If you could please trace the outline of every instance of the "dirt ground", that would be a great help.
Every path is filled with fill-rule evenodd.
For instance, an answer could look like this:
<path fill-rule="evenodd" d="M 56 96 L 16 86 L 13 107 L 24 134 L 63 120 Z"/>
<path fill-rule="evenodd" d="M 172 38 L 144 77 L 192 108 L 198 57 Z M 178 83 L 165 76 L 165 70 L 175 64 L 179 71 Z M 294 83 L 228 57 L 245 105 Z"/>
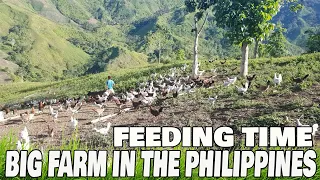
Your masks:
<path fill-rule="evenodd" d="M 177 106 L 173 109 L 170 107 L 165 108 L 164 112 L 157 118 L 153 117 L 149 111 L 149 107 L 143 107 L 137 110 L 133 110 L 128 112 L 123 112 L 112 118 L 92 124 L 91 121 L 99 118 L 97 114 L 91 109 L 96 108 L 92 103 L 84 105 L 79 113 L 75 115 L 76 119 L 79 121 L 78 130 L 81 140 L 89 142 L 88 138 L 93 134 L 97 136 L 101 136 L 92 129 L 94 128 L 101 128 L 106 127 L 108 122 L 111 122 L 112 126 L 157 126 L 155 125 L 164 126 L 174 126 L 181 127 L 189 124 L 188 118 L 189 114 L 185 113 L 186 110 Z M 19 133 L 26 127 L 27 127 L 31 141 L 37 146 L 43 147 L 52 146 L 59 146 L 62 144 L 63 140 L 71 138 L 73 130 L 70 125 L 70 122 L 72 113 L 66 110 L 59 112 L 58 120 L 54 123 L 47 106 L 41 114 L 36 114 L 32 121 L 24 124 L 19 116 L 20 112 L 21 114 L 32 109 L 18 110 L 14 116 L 12 113 L 6 116 L 6 118 L 17 117 L 16 119 L 0 122 L 0 138 L 11 133 L 15 136 L 19 137 Z M 107 107 L 102 117 L 120 112 L 114 103 L 108 102 Z M 204 112 L 198 113 L 197 118 L 204 123 L 201 125 L 211 124 L 210 115 Z M 54 128 L 54 138 L 49 137 L 48 130 L 48 125 Z M 189 109 L 189 112 L 193 112 L 198 111 L 198 109 Z M 112 130 L 109 131 L 109 137 L 112 133 Z M 57 105 L 52 108 L 58 109 Z M 176 121 L 178 117 L 181 121 Z M 129 103 L 125 106 L 130 107 Z"/>
<path fill-rule="evenodd" d="M 139 109 L 121 113 L 112 118 L 92 124 L 91 121 L 99 118 L 97 114 L 91 109 L 98 108 L 92 104 L 85 104 L 80 111 L 75 117 L 79 121 L 78 130 L 81 142 L 91 147 L 95 147 L 104 148 L 112 146 L 112 128 L 106 137 L 94 131 L 93 128 L 102 128 L 106 127 L 108 122 L 111 122 L 112 126 L 171 126 L 175 127 L 194 126 L 211 126 L 215 128 L 222 126 L 230 126 L 236 128 L 251 117 L 258 117 L 266 114 L 270 114 L 274 111 L 285 111 L 289 117 L 293 119 L 292 122 L 288 122 L 284 125 L 294 126 L 295 122 L 294 118 L 300 117 L 302 110 L 306 110 L 314 105 L 314 99 L 318 98 L 320 94 L 320 86 L 315 86 L 307 91 L 302 91 L 288 95 L 284 94 L 261 96 L 252 95 L 242 98 L 252 101 L 264 102 L 271 106 L 267 107 L 252 106 L 241 108 L 242 107 L 233 108 L 234 100 L 227 98 L 219 101 L 213 106 L 204 100 L 199 100 L 190 99 L 187 95 L 181 96 L 177 99 L 169 99 L 163 105 L 164 109 L 160 116 L 156 118 L 151 115 L 148 107 L 143 107 Z M 65 110 L 59 113 L 58 121 L 54 122 L 49 112 L 48 106 L 43 113 L 36 115 L 31 122 L 24 124 L 20 117 L 9 121 L 0 122 L 0 138 L 11 133 L 15 136 L 19 137 L 19 133 L 25 127 L 27 127 L 32 144 L 37 147 L 50 148 L 59 147 L 65 142 L 71 139 L 73 131 L 70 126 L 70 121 L 72 113 Z M 103 116 L 114 114 L 119 112 L 118 107 L 113 102 L 108 102 Z M 290 103 L 304 97 L 304 101 L 300 107 L 291 107 Z M 48 125 L 54 128 L 55 133 L 53 138 L 49 137 L 48 132 Z M 14 115 L 11 114 L 7 117 L 13 117 L 32 109 L 20 110 Z M 132 103 L 128 103 L 125 108 L 130 108 Z M 311 123 L 304 121 L 303 119 L 303 123 Z M 52 106 L 57 109 L 57 106 Z"/>

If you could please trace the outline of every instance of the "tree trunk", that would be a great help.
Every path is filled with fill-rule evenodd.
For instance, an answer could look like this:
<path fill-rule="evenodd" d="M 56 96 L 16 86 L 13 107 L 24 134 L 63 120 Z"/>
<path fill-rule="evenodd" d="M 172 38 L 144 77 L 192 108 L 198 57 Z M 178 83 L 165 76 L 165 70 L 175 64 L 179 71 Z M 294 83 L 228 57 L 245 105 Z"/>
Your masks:
<path fill-rule="evenodd" d="M 248 64 L 249 48 L 248 43 L 244 42 L 242 44 L 242 59 L 240 72 L 240 76 L 246 77 L 248 74 Z"/>
<path fill-rule="evenodd" d="M 198 45 L 199 37 L 197 32 L 195 33 L 194 48 L 194 58 L 192 72 L 192 78 L 196 78 L 198 74 L 199 67 L 197 66 L 199 65 L 198 62 Z"/>
<path fill-rule="evenodd" d="M 258 58 L 259 57 L 258 52 L 259 44 L 259 40 L 255 39 L 255 43 L 254 52 L 254 59 Z"/>
<path fill-rule="evenodd" d="M 159 40 L 159 44 L 158 57 L 158 62 L 160 65 L 161 59 L 161 45 Z"/>
<path fill-rule="evenodd" d="M 198 46 L 200 34 L 202 31 L 206 23 L 208 17 L 208 13 L 207 13 L 203 22 L 200 28 L 198 28 L 198 21 L 199 21 L 195 15 L 194 20 L 195 29 L 193 29 L 193 30 L 195 34 L 194 45 L 194 59 L 193 64 L 192 73 L 191 77 L 193 78 L 197 78 L 199 69 L 198 58 Z"/>

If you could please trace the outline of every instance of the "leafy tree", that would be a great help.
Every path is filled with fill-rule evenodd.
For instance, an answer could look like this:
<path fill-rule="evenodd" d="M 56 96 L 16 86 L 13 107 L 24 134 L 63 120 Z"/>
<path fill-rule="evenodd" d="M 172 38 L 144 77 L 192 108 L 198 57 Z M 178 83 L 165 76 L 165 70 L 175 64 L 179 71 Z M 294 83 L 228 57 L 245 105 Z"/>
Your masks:
<path fill-rule="evenodd" d="M 242 56 L 240 75 L 245 77 L 248 73 L 248 67 L 249 45 L 256 39 L 258 40 L 264 38 L 275 26 L 270 22 L 272 19 L 280 10 L 281 5 L 286 2 L 290 2 L 293 0 L 266 0 L 262 1 L 256 0 L 215 0 L 214 5 L 214 13 L 218 26 L 224 28 L 227 32 L 226 34 L 229 38 L 232 43 L 237 44 L 241 44 Z M 298 9 L 300 7 L 294 6 Z"/>
<path fill-rule="evenodd" d="M 310 53 L 316 52 L 320 52 L 320 31 L 316 32 L 310 31 L 306 31 L 306 34 L 310 35 L 309 36 L 307 42 L 308 52 L 312 52 Z"/>
<path fill-rule="evenodd" d="M 149 50 L 153 50 L 157 56 L 158 60 L 158 63 L 162 62 L 161 61 L 162 52 L 164 49 L 164 45 L 167 45 L 170 38 L 169 39 L 169 34 L 165 28 L 157 24 L 156 26 L 156 30 L 152 33 L 149 34 L 147 38 L 147 46 Z"/>
<path fill-rule="evenodd" d="M 240 75 L 245 77 L 248 73 L 248 66 L 249 46 L 255 39 L 259 39 L 273 29 L 273 25 L 269 22 L 275 14 L 279 11 L 281 0 L 267 0 L 263 1 L 249 0 L 216 0 L 215 3 L 215 11 L 214 11 L 217 23 L 217 25 L 226 29 L 227 31 L 227 35 L 231 41 L 236 44 L 241 44 L 242 56 Z"/>
<path fill-rule="evenodd" d="M 263 43 L 259 43 L 258 48 L 258 56 L 261 57 L 266 57 L 268 53 L 267 54 L 266 47 L 267 45 Z"/>
<path fill-rule="evenodd" d="M 194 58 L 192 72 L 192 78 L 195 78 L 198 74 L 199 67 L 198 60 L 198 51 L 199 41 L 199 37 L 207 21 L 208 16 L 208 12 L 207 11 L 213 4 L 213 0 L 186 0 L 185 3 L 185 4 L 187 8 L 187 12 L 191 13 L 195 13 L 194 16 L 194 27 L 192 30 L 192 31 L 194 34 Z M 198 23 L 202 20 L 203 19 L 202 25 Z"/>
<path fill-rule="evenodd" d="M 286 30 L 285 28 L 282 28 L 281 24 L 278 23 L 276 28 L 274 32 L 272 33 L 268 39 L 268 43 L 266 47 L 266 52 L 272 57 L 279 57 L 287 55 L 286 40 L 285 36 L 282 34 L 287 31 Z"/>
<path fill-rule="evenodd" d="M 185 51 L 183 49 L 179 49 L 176 54 L 176 60 L 181 61 L 185 60 Z"/>

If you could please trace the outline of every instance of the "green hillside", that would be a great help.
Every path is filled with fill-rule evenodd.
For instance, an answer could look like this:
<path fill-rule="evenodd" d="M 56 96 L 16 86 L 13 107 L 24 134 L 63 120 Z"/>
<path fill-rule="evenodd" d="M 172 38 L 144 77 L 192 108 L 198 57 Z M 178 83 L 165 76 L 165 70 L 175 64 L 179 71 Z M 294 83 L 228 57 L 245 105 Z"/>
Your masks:
<path fill-rule="evenodd" d="M 160 60 L 165 63 L 176 60 L 178 52 L 183 53 L 186 59 L 191 59 L 194 38 L 191 30 L 193 26 L 193 15 L 186 13 L 183 0 L 172 1 L 168 0 L 50 0 L 1 0 L 0 5 L 0 50 L 6 54 L 6 59 L 18 65 L 19 69 L 15 73 L 19 79 L 30 81 L 42 81 L 62 79 L 93 73 L 102 72 L 107 70 L 135 66 L 144 66 L 151 62 L 157 62 L 159 58 L 159 48 L 161 53 Z M 274 18 L 274 22 L 280 21 L 287 30 L 285 34 L 287 38 L 286 47 L 289 55 L 298 55 L 306 51 L 306 41 L 308 37 L 304 32 L 319 25 L 320 20 L 319 16 L 320 0 L 302 1 L 304 8 L 297 13 L 291 12 L 287 6 L 282 7 L 280 13 Z M 210 15 L 205 30 L 201 35 L 199 53 L 201 58 L 230 57 L 239 57 L 241 53 L 239 47 L 235 45 L 230 45 L 229 41 L 224 35 L 225 31 L 215 25 L 214 18 Z"/>
<path fill-rule="evenodd" d="M 300 46 L 304 46 L 307 36 L 305 33 L 305 31 L 313 28 L 319 26 L 320 22 L 320 1 L 318 0 L 302 0 L 301 3 L 302 3 L 304 7 L 302 10 L 297 13 L 291 12 L 287 6 L 283 7 L 280 12 L 275 18 L 274 21 L 281 21 L 286 29 L 288 30 L 286 34 L 287 38 L 292 42 Z"/>
<path fill-rule="evenodd" d="M 65 32 L 65 28 L 37 14 L 10 3 L 0 3 L 0 22 L 1 26 L 0 33 L 2 37 L 1 49 L 9 55 L 7 59 L 12 61 L 20 66 L 19 75 L 31 80 L 43 80 L 58 79 L 62 77 L 65 71 L 72 69 L 77 69 L 87 62 L 90 56 L 66 40 L 71 36 Z"/>

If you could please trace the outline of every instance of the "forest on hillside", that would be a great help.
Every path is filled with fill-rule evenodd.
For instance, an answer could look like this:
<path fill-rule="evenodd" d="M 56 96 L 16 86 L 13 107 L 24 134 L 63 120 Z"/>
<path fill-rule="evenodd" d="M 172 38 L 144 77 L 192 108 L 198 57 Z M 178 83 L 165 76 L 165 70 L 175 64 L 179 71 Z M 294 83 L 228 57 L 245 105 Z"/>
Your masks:
<path fill-rule="evenodd" d="M 145 66 L 153 62 L 167 63 L 178 60 L 192 59 L 194 38 L 193 27 L 194 13 L 187 12 L 184 0 L 173 1 L 169 0 L 80 0 L 76 1 L 60 0 L 16 0 L 12 1 L 2 0 L 0 6 L 0 58 L 11 61 L 19 66 L 18 70 L 14 71 L 9 68 L 2 68 L 2 71 L 8 72 L 14 80 L 37 81 L 58 80 L 93 73 L 105 72 L 109 67 L 115 69 L 135 66 Z M 274 30 L 263 39 L 259 45 L 259 57 L 275 57 L 296 55 L 309 52 L 319 51 L 319 42 L 320 0 L 299 1 L 304 7 L 296 12 L 290 9 L 292 4 L 288 3 L 284 4 L 272 20 L 275 26 Z M 208 11 L 208 20 L 199 38 L 199 56 L 203 59 L 241 58 L 241 52 L 240 45 L 231 42 L 226 33 L 226 29 L 218 27 L 213 10 Z M 250 58 L 254 57 L 253 50 L 249 54 Z M 248 47 L 254 50 L 254 43 Z"/>

